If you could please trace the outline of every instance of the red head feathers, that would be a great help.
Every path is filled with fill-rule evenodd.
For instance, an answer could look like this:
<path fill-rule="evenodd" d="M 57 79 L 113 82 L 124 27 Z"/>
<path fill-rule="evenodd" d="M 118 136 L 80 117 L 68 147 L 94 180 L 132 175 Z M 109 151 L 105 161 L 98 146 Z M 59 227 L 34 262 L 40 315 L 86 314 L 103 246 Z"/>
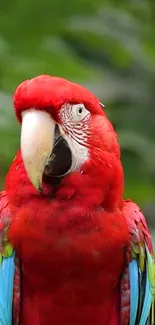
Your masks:
<path fill-rule="evenodd" d="M 91 113 L 102 115 L 104 114 L 100 106 L 98 99 L 90 92 L 85 88 L 78 84 L 74 83 L 62 78 L 57 77 L 53 77 L 46 75 L 42 75 L 29 80 L 27 80 L 21 83 L 17 88 L 14 95 L 14 105 L 17 118 L 21 123 L 21 112 L 30 108 L 35 108 L 41 110 L 47 110 L 50 114 L 54 114 L 66 103 L 75 104 L 82 103 L 89 109 Z"/>

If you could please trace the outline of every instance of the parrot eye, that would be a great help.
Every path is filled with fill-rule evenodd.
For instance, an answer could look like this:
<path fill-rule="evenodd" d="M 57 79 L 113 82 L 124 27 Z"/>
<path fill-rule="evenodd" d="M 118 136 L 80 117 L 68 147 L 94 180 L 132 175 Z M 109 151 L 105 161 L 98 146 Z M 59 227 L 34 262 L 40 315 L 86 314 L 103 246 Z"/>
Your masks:
<path fill-rule="evenodd" d="M 90 114 L 90 113 L 85 107 L 83 104 L 75 104 L 77 105 L 73 105 L 72 108 L 72 116 L 74 121 L 79 121 L 86 117 L 87 116 L 91 115 Z"/>
<path fill-rule="evenodd" d="M 77 111 L 78 115 L 80 116 L 81 115 L 83 111 L 83 107 L 81 106 L 80 106 Z"/>

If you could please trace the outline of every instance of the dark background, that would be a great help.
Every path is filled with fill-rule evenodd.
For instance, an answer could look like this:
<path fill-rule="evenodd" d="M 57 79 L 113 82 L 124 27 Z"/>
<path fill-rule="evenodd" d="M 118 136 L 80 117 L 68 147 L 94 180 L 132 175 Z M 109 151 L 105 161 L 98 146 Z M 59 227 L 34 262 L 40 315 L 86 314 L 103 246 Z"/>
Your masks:
<path fill-rule="evenodd" d="M 9 165 L 13 159 L 19 145 L 20 128 L 15 119 L 12 107 L 11 97 L 17 85 L 25 79 L 44 73 L 61 76 L 80 83 L 92 90 L 105 105 L 106 112 L 118 133 L 122 151 L 122 159 L 125 171 L 125 197 L 130 197 L 142 207 L 153 232 L 155 224 L 154 218 L 155 202 L 155 17 L 155 1 L 137 0 L 106 1 L 100 0 L 43 0 L 6 0 L 0 0 L 0 7 L 0 188 L 4 188 L 4 181 Z"/>

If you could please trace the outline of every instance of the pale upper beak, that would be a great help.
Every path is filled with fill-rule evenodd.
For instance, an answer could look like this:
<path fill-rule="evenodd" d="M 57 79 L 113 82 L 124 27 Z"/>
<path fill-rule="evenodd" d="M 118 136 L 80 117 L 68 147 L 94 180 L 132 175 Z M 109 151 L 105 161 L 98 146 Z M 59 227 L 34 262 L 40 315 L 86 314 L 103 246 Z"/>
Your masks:
<path fill-rule="evenodd" d="M 33 109 L 23 112 L 22 117 L 21 141 L 21 148 L 22 156 L 26 171 L 30 180 L 33 185 L 37 190 L 42 191 L 42 178 L 45 166 L 47 164 L 52 152 L 54 142 L 54 138 L 55 126 L 56 124 L 52 118 L 47 112 L 40 111 Z"/>

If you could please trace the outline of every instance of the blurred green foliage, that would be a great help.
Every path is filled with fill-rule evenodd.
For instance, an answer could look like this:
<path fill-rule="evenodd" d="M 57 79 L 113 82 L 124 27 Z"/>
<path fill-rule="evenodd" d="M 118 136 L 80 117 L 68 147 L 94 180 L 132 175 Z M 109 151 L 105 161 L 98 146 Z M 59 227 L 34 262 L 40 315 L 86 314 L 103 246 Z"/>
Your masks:
<path fill-rule="evenodd" d="M 20 128 L 15 119 L 11 101 L 11 97 L 17 85 L 23 80 L 43 73 L 61 76 L 80 83 L 84 85 L 94 92 L 105 105 L 106 112 L 118 133 L 122 150 L 122 159 L 125 171 L 125 196 L 131 197 L 142 205 L 154 200 L 155 186 L 155 84 L 155 44 L 154 40 L 155 22 L 155 2 L 150 0 L 120 0 L 114 1 L 94 0 L 55 0 L 49 1 L 33 0 L 10 0 L 6 1 L 2 0 L 0 4 L 0 187 L 4 187 L 4 179 L 9 165 L 14 157 L 19 145 L 19 136 Z"/>

